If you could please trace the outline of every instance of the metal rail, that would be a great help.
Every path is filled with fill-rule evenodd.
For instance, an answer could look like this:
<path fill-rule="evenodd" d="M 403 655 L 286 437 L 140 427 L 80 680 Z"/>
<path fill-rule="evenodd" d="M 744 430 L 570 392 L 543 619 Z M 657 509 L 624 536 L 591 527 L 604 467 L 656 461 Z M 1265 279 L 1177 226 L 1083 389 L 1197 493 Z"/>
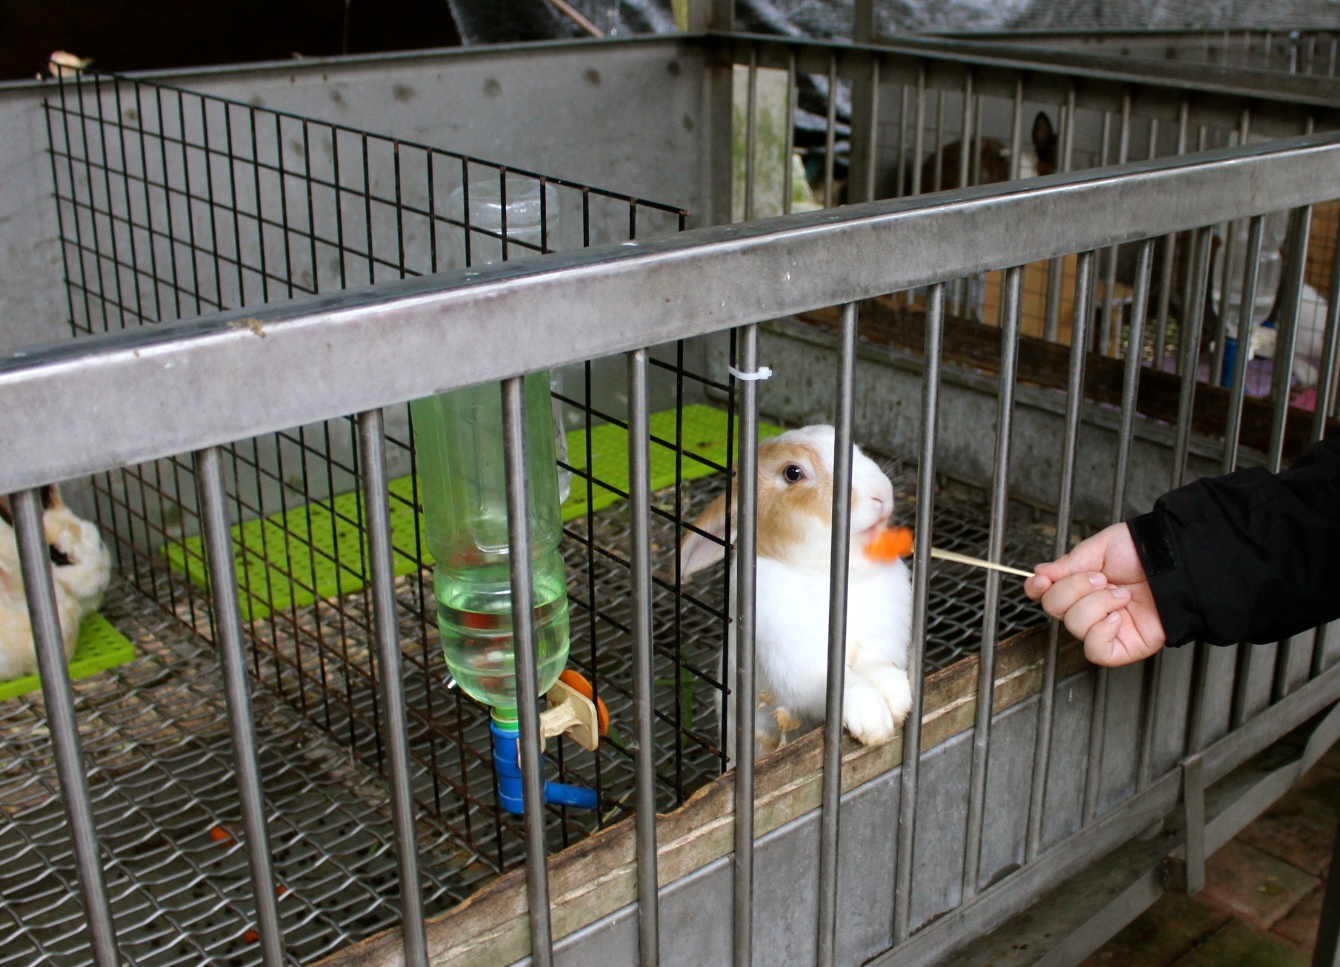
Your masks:
<path fill-rule="evenodd" d="M 1028 181 L 1026 187 L 966 189 L 934 197 L 848 206 L 840 211 L 797 214 L 752 225 L 696 230 L 660 242 L 630 242 L 516 264 L 502 264 L 296 300 L 259 310 L 222 313 L 187 322 L 110 334 L 10 355 L 0 363 L 0 393 L 11 404 L 0 413 L 0 433 L 13 457 L 0 468 L 0 491 L 12 491 L 416 398 L 533 371 L 1005 267 L 1330 199 L 1340 156 L 1340 137 L 1312 135 L 1260 145 Z M 89 403 L 102 399 L 141 417 L 105 426 L 86 419 Z M 1020 233 L 1027 224 L 1051 226 L 1049 233 Z M 608 327 L 609 318 L 636 319 L 636 325 Z M 290 377 L 296 371 L 311 377 L 298 389 Z M 814 271 L 820 265 L 842 266 L 842 271 Z"/>

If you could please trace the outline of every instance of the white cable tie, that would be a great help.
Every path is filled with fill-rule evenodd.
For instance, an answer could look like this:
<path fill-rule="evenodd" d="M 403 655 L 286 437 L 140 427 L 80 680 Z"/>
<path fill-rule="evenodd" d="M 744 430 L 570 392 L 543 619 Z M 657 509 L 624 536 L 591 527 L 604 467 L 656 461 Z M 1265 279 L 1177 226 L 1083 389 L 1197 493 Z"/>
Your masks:
<path fill-rule="evenodd" d="M 760 367 L 756 372 L 746 373 L 741 371 L 732 366 L 728 366 L 728 370 L 729 374 L 740 380 L 749 381 L 757 381 L 766 380 L 772 377 L 774 371 L 770 368 L 765 366 Z"/>

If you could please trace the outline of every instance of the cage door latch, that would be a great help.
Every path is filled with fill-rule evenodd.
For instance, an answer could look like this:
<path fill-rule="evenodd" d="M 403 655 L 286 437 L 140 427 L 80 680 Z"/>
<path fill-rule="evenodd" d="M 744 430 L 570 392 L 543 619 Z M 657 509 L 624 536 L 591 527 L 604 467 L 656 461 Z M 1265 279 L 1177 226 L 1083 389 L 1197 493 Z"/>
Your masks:
<path fill-rule="evenodd" d="M 544 739 L 566 734 L 584 748 L 593 752 L 598 746 L 600 737 L 597 708 L 592 700 L 564 681 L 558 680 L 545 695 L 549 703 L 549 708 L 540 714 L 541 732 Z"/>

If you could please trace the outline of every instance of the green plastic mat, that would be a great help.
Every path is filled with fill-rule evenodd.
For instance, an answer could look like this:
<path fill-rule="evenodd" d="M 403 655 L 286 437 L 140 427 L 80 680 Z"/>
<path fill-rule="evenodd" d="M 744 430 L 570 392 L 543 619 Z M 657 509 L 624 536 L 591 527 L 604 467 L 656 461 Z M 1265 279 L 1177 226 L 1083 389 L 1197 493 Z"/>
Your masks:
<path fill-rule="evenodd" d="M 364 588 L 364 547 L 360 496 L 352 492 L 293 508 L 232 527 L 243 617 L 248 620 L 264 618 L 273 612 L 310 605 L 318 598 L 341 597 Z M 727 457 L 727 412 L 697 403 L 683 408 L 683 480 L 699 479 L 717 472 L 691 455 L 724 465 Z M 629 484 L 626 430 L 613 424 L 603 424 L 591 430 L 590 438 L 595 484 L 588 509 L 599 511 L 620 501 Z M 397 576 L 417 571 L 413 479 L 407 476 L 389 482 L 391 527 Z M 675 439 L 676 415 L 674 409 L 651 414 L 651 488 L 658 491 L 675 483 L 676 453 L 671 446 L 655 442 L 657 437 L 669 443 Z M 202 537 L 197 536 L 165 545 L 163 551 L 171 567 L 203 589 L 209 589 Z M 588 513 L 586 480 L 574 475 L 571 494 L 561 510 L 566 522 Z M 567 433 L 569 464 L 579 470 L 586 470 L 587 431 L 579 430 Z M 761 422 L 761 437 L 780 434 L 781 428 Z M 431 562 L 425 547 L 422 552 L 425 563 Z"/>
<path fill-rule="evenodd" d="M 95 612 L 85 618 L 81 625 L 76 651 L 70 660 L 69 673 L 71 679 L 85 678 L 107 669 L 126 663 L 135 657 L 134 647 L 128 639 L 100 614 Z M 36 674 L 6 681 L 0 683 L 0 701 L 41 689 L 41 680 Z"/>
<path fill-rule="evenodd" d="M 702 404 L 683 407 L 682 416 L 683 449 L 687 452 L 682 461 L 682 479 L 691 480 L 713 475 L 717 470 L 693 458 L 690 453 L 724 467 L 727 455 L 727 412 Z M 595 480 L 590 509 L 597 512 L 620 501 L 629 488 L 627 433 L 622 427 L 606 423 L 591 430 L 592 460 Z M 655 491 L 673 486 L 676 478 L 676 453 L 671 445 L 676 437 L 676 411 L 668 410 L 652 414 L 649 418 L 651 436 L 650 455 L 651 490 Z M 563 517 L 566 522 L 582 516 L 588 511 L 586 479 L 574 475 L 571 494 L 563 506 Z M 568 463 L 579 470 L 586 470 L 586 431 L 568 433 Z M 782 433 L 781 427 L 760 422 L 760 437 L 765 438 Z"/>

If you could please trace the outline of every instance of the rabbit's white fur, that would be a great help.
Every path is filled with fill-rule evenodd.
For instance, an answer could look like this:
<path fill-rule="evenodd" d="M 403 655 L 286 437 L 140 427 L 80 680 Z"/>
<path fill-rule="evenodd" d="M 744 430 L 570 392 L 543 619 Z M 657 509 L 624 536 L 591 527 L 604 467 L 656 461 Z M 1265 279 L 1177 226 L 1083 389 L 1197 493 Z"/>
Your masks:
<path fill-rule="evenodd" d="M 756 665 L 757 701 L 755 723 L 761 753 L 786 742 L 788 732 L 812 727 L 823 721 L 826 689 L 834 428 L 828 426 L 809 426 L 782 434 L 759 445 Z M 911 603 L 910 571 L 900 559 L 892 563 L 872 560 L 864 554 L 868 544 L 887 524 L 893 508 L 893 484 L 875 462 L 854 447 L 843 722 L 850 733 L 866 745 L 888 742 L 911 708 L 911 691 L 905 667 L 910 633 Z M 724 546 L 692 532 L 682 544 L 682 572 L 686 577 L 724 557 Z M 701 514 L 695 526 L 724 540 L 724 494 Z M 802 478 L 787 479 L 788 468 L 799 468 Z"/>
<path fill-rule="evenodd" d="M 83 618 L 97 609 L 110 579 L 110 556 L 95 525 L 78 517 L 64 503 L 55 487 L 45 489 L 43 521 L 47 543 L 53 552 L 52 574 L 65 654 L 70 658 L 77 645 L 79 628 Z M 0 513 L 0 682 L 36 673 L 37 667 L 23 581 L 18 558 L 16 538 L 11 524 Z M 0 508 L 7 514 L 7 505 Z"/>

